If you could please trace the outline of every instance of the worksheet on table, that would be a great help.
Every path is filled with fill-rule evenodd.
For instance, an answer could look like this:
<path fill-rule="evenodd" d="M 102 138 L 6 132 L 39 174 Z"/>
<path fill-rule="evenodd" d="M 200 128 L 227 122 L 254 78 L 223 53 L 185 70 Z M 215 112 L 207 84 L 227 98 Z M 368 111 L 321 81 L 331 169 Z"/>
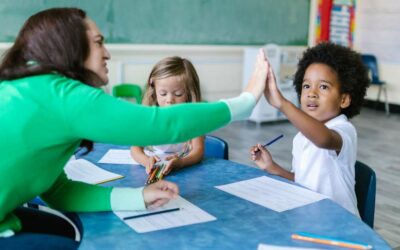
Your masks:
<path fill-rule="evenodd" d="M 139 165 L 139 163 L 137 162 L 131 157 L 130 150 L 116 149 L 109 149 L 106 154 L 104 154 L 102 158 L 98 161 L 98 163 L 117 164 L 128 164 Z"/>
<path fill-rule="evenodd" d="M 266 176 L 262 176 L 252 179 L 246 180 L 224 185 L 216 186 L 216 188 L 265 207 L 269 208 L 275 211 L 280 212 L 313 203 L 328 197 L 323 195 L 298 186 L 281 181 Z"/>
<path fill-rule="evenodd" d="M 117 216 L 138 233 L 144 233 L 159 230 L 171 228 L 212 221 L 217 219 L 215 217 L 193 204 L 180 196 L 179 195 L 176 199 L 170 200 L 170 202 L 156 209 L 152 209 L 143 211 L 134 211 L 114 212 Z M 151 215 L 152 213 L 163 210 L 176 210 L 170 212 L 160 213 Z M 129 217 L 133 217 L 144 214 L 142 215 L 149 214 L 148 215 L 130 219 L 123 219 Z M 173 209 L 175 208 L 179 208 L 179 210 Z"/>

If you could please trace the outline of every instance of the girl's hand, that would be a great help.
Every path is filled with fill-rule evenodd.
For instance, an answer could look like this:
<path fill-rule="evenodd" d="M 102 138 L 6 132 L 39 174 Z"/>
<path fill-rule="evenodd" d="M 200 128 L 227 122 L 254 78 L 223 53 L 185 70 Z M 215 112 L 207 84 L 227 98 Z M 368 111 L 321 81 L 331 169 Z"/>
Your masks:
<path fill-rule="evenodd" d="M 261 144 L 257 144 L 257 145 L 250 148 L 251 159 L 252 159 L 259 168 L 270 173 L 274 173 L 274 163 L 272 159 L 272 157 L 268 150 L 264 148 Z"/>
<path fill-rule="evenodd" d="M 155 183 L 154 183 L 147 186 L 143 189 L 143 197 L 147 208 L 151 208 L 158 207 L 165 204 L 166 203 L 170 200 L 177 197 L 179 193 L 179 189 L 177 185 L 174 183 L 167 181 L 161 180 Z"/>
<path fill-rule="evenodd" d="M 271 67 L 269 68 L 267 85 L 264 91 L 264 95 L 268 102 L 274 107 L 280 109 L 284 101 L 286 100 L 282 95 L 277 85 L 275 76 L 273 71 Z"/>
<path fill-rule="evenodd" d="M 165 158 L 166 162 L 165 164 L 166 164 L 163 169 L 163 175 L 165 176 L 169 174 L 173 169 L 180 166 L 180 157 L 179 159 L 178 155 L 170 155 Z"/>
<path fill-rule="evenodd" d="M 149 174 L 151 171 L 153 167 L 156 162 L 160 161 L 160 160 L 157 156 L 153 156 L 148 158 L 148 162 L 146 166 L 145 165 L 146 170 L 145 168 L 147 174 Z"/>

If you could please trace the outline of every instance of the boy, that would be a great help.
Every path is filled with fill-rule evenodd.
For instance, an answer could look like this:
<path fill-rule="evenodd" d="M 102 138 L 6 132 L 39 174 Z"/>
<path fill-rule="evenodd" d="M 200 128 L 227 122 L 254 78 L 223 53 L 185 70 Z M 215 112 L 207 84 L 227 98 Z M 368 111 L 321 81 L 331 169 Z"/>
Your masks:
<path fill-rule="evenodd" d="M 294 85 L 300 100 L 300 109 L 284 98 L 277 87 L 274 75 L 271 68 L 268 76 L 267 85 L 264 94 L 269 103 L 286 115 L 289 120 L 299 131 L 293 141 L 293 148 L 292 173 L 286 170 L 273 161 L 269 152 L 259 144 L 250 149 L 252 158 L 258 167 L 272 174 L 281 176 L 327 196 L 354 214 L 358 215 L 357 202 L 354 188 L 355 184 L 355 172 L 354 167 L 356 159 L 357 145 L 357 136 L 355 128 L 348 120 L 359 113 L 370 81 L 365 67 L 359 54 L 348 48 L 330 43 L 322 43 L 306 50 L 299 62 L 297 71 L 294 80 Z"/>

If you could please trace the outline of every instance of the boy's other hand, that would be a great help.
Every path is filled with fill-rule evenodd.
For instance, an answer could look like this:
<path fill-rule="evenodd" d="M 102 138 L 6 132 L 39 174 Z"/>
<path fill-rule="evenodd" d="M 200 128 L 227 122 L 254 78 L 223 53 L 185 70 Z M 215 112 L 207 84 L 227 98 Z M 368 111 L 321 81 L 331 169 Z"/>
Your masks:
<path fill-rule="evenodd" d="M 250 150 L 251 158 L 254 162 L 259 168 L 268 172 L 270 172 L 270 171 L 274 164 L 272 157 L 268 150 L 264 148 L 261 144 L 258 144 L 250 148 Z"/>

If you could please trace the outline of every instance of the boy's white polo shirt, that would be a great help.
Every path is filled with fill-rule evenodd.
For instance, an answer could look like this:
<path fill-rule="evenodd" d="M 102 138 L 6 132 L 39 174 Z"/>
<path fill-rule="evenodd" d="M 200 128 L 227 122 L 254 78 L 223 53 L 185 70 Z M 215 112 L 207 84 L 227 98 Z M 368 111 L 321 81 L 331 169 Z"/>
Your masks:
<path fill-rule="evenodd" d="M 350 123 L 345 115 L 340 115 L 325 123 L 327 127 L 337 132 L 342 138 L 343 144 L 339 154 L 334 150 L 321 149 L 316 146 L 310 141 L 300 132 L 296 135 L 293 141 L 293 148 L 292 152 L 293 156 L 292 167 L 295 174 L 295 182 L 300 184 L 312 190 L 327 196 L 354 214 L 358 215 L 357 205 L 357 201 L 355 193 L 355 167 L 357 148 L 357 135 L 355 127 Z"/>

